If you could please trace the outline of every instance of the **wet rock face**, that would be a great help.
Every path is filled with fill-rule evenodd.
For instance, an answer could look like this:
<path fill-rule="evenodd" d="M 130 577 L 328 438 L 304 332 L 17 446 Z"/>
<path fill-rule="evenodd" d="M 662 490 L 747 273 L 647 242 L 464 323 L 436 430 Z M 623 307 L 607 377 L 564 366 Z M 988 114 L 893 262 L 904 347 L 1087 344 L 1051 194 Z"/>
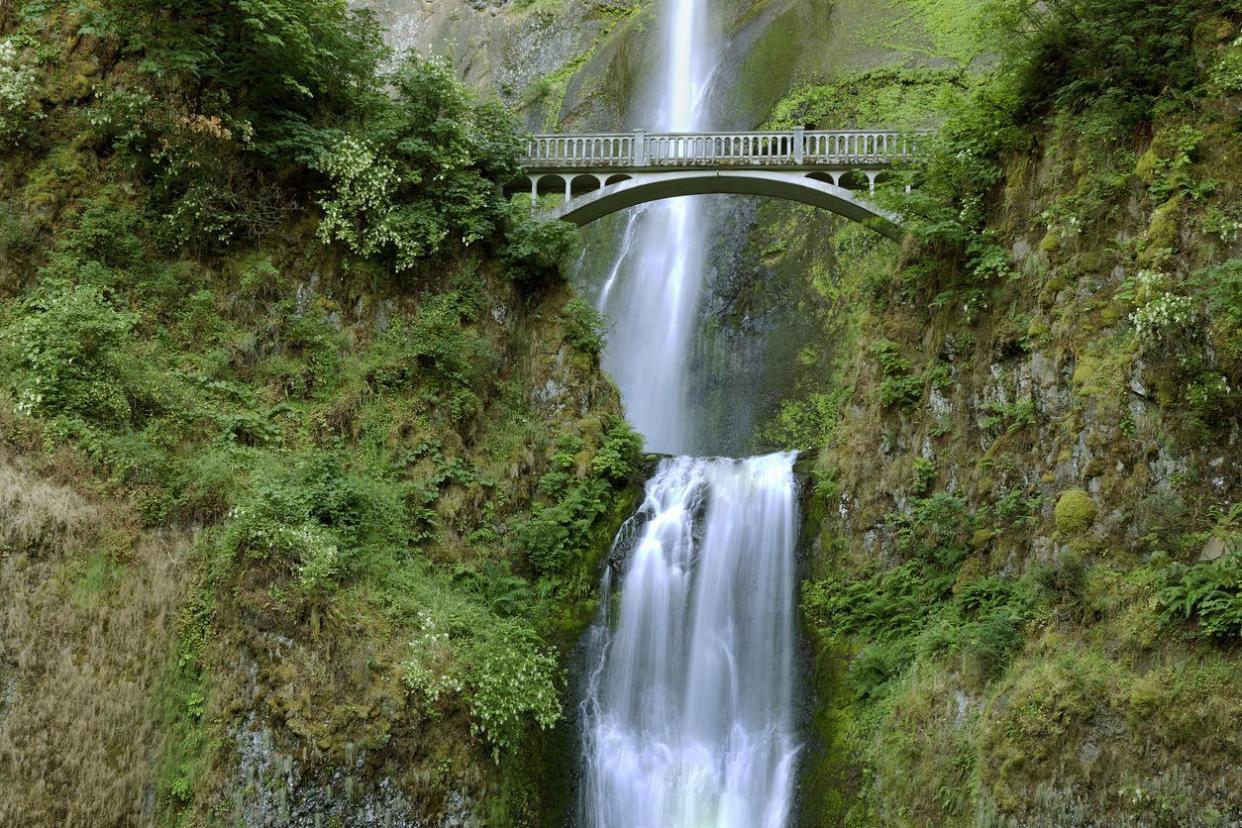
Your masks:
<path fill-rule="evenodd" d="M 354 5 L 373 11 L 387 34 L 385 39 L 398 53 L 413 50 L 424 55 L 436 55 L 448 59 L 464 82 L 488 94 L 497 94 L 507 104 L 523 114 L 530 129 L 540 129 L 549 118 L 559 118 L 560 99 L 546 94 L 547 79 L 563 73 L 570 62 L 588 56 L 597 48 L 600 37 L 615 24 L 617 10 L 605 4 L 571 0 L 552 7 L 535 8 L 508 0 L 361 0 Z"/>
<path fill-rule="evenodd" d="M 466 828 L 477 825 L 471 800 L 460 791 L 448 792 L 444 813 L 433 819 L 420 818 L 418 805 L 403 795 L 392 777 L 372 773 L 368 767 L 368 756 L 360 751 L 348 766 L 339 766 L 326 776 L 310 775 L 305 764 L 276 746 L 276 735 L 268 727 L 256 725 L 253 718 L 233 734 L 239 760 L 234 788 L 235 815 L 247 826 L 291 826 L 295 828 L 317 828 L 324 825 L 338 825 L 344 828 Z"/>

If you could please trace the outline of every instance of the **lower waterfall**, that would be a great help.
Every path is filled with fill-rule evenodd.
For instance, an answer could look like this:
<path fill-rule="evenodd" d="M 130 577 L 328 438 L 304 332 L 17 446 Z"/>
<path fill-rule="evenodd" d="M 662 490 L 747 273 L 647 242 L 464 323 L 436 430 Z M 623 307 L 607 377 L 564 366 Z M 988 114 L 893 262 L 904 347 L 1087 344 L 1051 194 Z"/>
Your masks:
<path fill-rule="evenodd" d="M 612 572 L 604 576 L 604 611 L 590 634 L 589 675 L 581 712 L 584 769 L 580 821 L 595 828 L 672 828 L 696 826 L 723 828 L 781 828 L 788 817 L 797 747 L 792 718 L 795 642 L 794 616 L 797 492 L 791 452 L 739 460 L 682 458 L 664 460 L 646 486 L 645 501 L 618 538 L 616 552 L 623 557 L 619 605 L 610 619 Z"/>

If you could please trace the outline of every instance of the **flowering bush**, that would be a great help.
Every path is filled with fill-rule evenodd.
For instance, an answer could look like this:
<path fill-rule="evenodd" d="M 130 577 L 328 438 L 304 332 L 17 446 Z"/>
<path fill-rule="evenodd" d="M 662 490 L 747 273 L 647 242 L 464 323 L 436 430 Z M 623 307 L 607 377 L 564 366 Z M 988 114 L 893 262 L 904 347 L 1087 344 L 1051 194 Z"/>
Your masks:
<path fill-rule="evenodd" d="M 1171 292 L 1169 275 L 1155 271 L 1145 270 L 1139 272 L 1123 291 L 1123 298 L 1129 298 L 1134 304 L 1136 309 L 1130 316 L 1141 344 L 1148 348 L 1167 343 L 1184 330 L 1195 318 L 1195 304 L 1192 298 Z"/>
<path fill-rule="evenodd" d="M 418 694 L 425 703 L 425 709 L 428 715 L 435 716 L 440 710 L 435 706 L 442 696 L 461 693 L 464 687 L 455 658 L 455 653 L 447 632 L 428 612 L 419 612 L 421 629 L 411 642 L 411 659 L 404 664 L 403 680 L 411 692 Z"/>
<path fill-rule="evenodd" d="M 473 692 L 470 706 L 473 719 L 472 730 L 485 736 L 493 748 L 493 758 L 498 760 L 500 752 L 518 747 L 528 722 L 544 730 L 554 727 L 562 712 L 556 685 L 559 672 L 554 656 L 541 651 L 528 630 L 514 622 L 502 625 L 478 645 L 472 659 L 471 681 Z"/>
<path fill-rule="evenodd" d="M 20 140 L 26 121 L 30 118 L 29 105 L 33 97 L 36 84 L 36 75 L 33 69 L 21 63 L 16 46 L 11 39 L 0 39 L 0 143 L 15 144 Z"/>
<path fill-rule="evenodd" d="M 381 155 L 369 142 L 345 135 L 317 161 L 317 167 L 332 183 L 331 192 L 320 201 L 324 216 L 319 229 L 320 238 L 325 241 L 340 241 L 356 254 L 366 256 L 388 252 L 394 256 L 398 270 L 409 269 L 421 257 L 437 249 L 449 233 L 431 203 L 426 201 L 400 204 L 394 196 L 403 180 L 392 160 Z"/>
<path fill-rule="evenodd" d="M 1130 316 L 1141 341 L 1146 345 L 1166 340 L 1186 326 L 1194 317 L 1194 301 L 1189 297 L 1167 293 L 1161 295 L 1137 310 Z"/>
<path fill-rule="evenodd" d="M 445 62 L 410 58 L 389 79 L 397 97 L 364 133 L 337 135 L 310 163 L 330 182 L 318 201 L 325 214 L 319 232 L 323 240 L 341 242 L 357 255 L 389 257 L 397 270 L 409 270 L 423 257 L 437 252 L 451 238 L 465 246 L 492 236 L 507 214 L 506 203 L 496 188 L 517 174 L 520 145 L 513 119 L 497 107 L 476 103 Z"/>

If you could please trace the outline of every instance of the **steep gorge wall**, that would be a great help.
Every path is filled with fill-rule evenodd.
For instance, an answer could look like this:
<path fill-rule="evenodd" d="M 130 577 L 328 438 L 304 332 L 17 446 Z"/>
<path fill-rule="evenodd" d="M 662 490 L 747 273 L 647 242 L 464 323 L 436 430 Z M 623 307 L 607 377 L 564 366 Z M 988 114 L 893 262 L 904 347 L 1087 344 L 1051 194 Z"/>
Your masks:
<path fill-rule="evenodd" d="M 802 447 L 807 484 L 805 613 L 817 654 L 813 680 L 813 739 L 805 755 L 801 824 L 1217 825 L 1240 818 L 1237 649 L 1176 622 L 1158 598 L 1184 567 L 1209 567 L 1237 545 L 1242 477 L 1236 366 L 1218 335 L 1184 331 L 1173 349 L 1142 340 L 1135 315 L 1169 286 L 1235 278 L 1221 268 L 1239 257 L 1236 93 L 1217 91 L 1190 116 L 1179 111 L 1115 151 L 1091 142 L 1074 116 L 1055 113 L 1039 126 L 1035 151 L 1007 158 L 988 224 L 1004 253 L 1001 278 L 980 281 L 927 270 L 914 254 L 806 207 L 738 201 L 723 225 L 736 244 L 717 264 L 701 358 L 717 375 L 761 377 L 775 413 L 754 434 L 755 448 Z M 971 36 L 976 4 L 843 2 L 825 12 L 806 4 L 758 4 L 735 17 L 730 64 L 738 76 L 728 124 L 932 126 L 993 57 Z M 1205 73 L 1236 58 L 1236 20 L 1205 19 L 1195 39 Z M 590 91 L 618 53 L 621 45 L 583 61 L 566 88 Z M 616 127 L 616 121 L 574 120 L 572 113 L 594 111 L 569 94 L 564 125 Z M 1209 288 L 1185 287 L 1194 301 L 1220 309 Z"/>
<path fill-rule="evenodd" d="M 638 494 L 639 443 L 622 419 L 617 391 L 598 368 L 599 340 L 590 315 L 555 271 L 520 271 L 500 235 L 446 248 L 398 272 L 390 260 L 323 243 L 315 200 L 324 192 L 293 162 L 278 185 L 265 177 L 232 131 L 134 68 L 114 40 L 80 33 L 81 20 L 35 10 L 19 18 L 0 11 L 0 71 L 22 94 L 18 112 L 23 141 L 0 148 L 0 590 L 0 821 L 6 825 L 535 825 L 567 814 L 572 735 L 562 717 L 565 660 L 595 609 L 600 562 Z M 218 196 L 219 169 L 230 171 L 230 200 L 176 198 L 195 205 L 194 229 L 218 221 L 195 245 L 171 238 L 144 140 L 160 145 L 159 163 L 187 151 L 183 183 Z M 460 104 L 458 87 L 440 83 L 437 102 Z M 143 148 L 113 140 L 112 123 Z M 238 236 L 219 230 L 254 219 Z"/>

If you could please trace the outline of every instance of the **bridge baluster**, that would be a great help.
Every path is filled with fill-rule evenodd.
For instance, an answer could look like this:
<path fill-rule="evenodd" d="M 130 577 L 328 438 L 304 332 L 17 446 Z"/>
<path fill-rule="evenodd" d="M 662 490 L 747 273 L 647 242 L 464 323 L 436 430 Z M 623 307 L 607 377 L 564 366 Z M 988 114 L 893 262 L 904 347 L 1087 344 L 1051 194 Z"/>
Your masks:
<path fill-rule="evenodd" d="M 793 130 L 648 134 L 640 130 L 632 133 L 562 135 L 540 134 L 525 138 L 525 165 L 545 174 L 555 172 L 558 168 L 598 170 L 602 168 L 658 166 L 666 168 L 739 167 L 832 167 L 835 175 L 840 168 L 861 167 L 873 168 L 919 157 L 923 133 L 908 133 L 886 130 Z"/>

